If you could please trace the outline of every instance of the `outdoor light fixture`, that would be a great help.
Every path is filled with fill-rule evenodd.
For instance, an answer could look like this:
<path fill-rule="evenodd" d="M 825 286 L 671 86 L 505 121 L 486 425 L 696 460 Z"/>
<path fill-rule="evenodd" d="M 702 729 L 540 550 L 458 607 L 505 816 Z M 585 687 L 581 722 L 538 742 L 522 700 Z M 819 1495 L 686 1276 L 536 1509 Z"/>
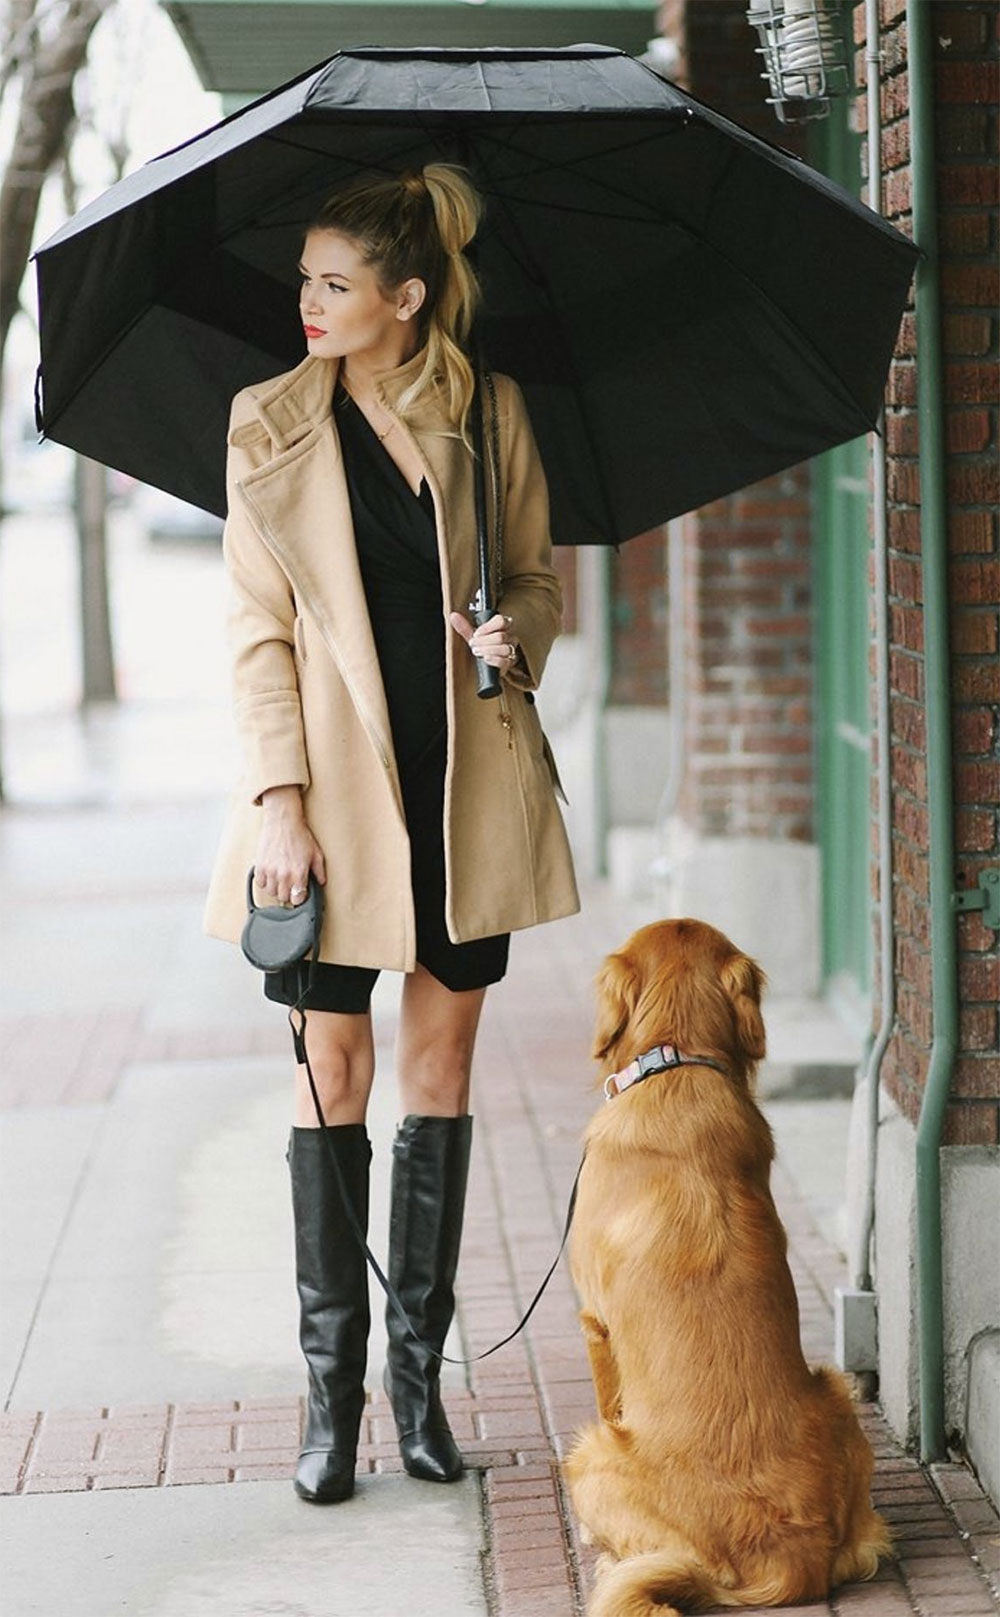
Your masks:
<path fill-rule="evenodd" d="M 850 93 L 852 87 L 849 54 L 844 25 L 844 10 L 840 0 L 752 0 L 748 8 L 748 21 L 758 32 L 761 42 L 756 51 L 764 58 L 764 77 L 772 93 L 766 98 L 783 123 L 797 123 L 828 116 L 830 99 Z"/>

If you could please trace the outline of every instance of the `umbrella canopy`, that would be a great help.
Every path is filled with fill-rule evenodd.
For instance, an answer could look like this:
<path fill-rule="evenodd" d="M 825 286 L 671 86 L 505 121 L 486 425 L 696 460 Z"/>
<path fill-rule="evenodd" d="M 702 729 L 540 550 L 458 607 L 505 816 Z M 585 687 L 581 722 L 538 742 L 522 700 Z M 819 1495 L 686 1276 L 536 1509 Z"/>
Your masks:
<path fill-rule="evenodd" d="M 214 512 L 224 511 L 225 434 L 230 400 L 237 389 L 299 363 L 305 352 L 296 299 L 301 235 L 330 193 L 362 172 L 397 172 L 441 160 L 467 164 L 488 205 L 475 250 L 486 299 L 478 337 L 489 364 L 516 377 L 525 393 L 550 486 L 553 538 L 560 543 L 616 543 L 872 428 L 917 254 L 911 242 L 803 162 L 727 121 L 619 51 L 583 45 L 559 49 L 348 50 L 127 177 L 64 226 L 36 254 L 41 314 L 39 426 L 51 438 Z"/>

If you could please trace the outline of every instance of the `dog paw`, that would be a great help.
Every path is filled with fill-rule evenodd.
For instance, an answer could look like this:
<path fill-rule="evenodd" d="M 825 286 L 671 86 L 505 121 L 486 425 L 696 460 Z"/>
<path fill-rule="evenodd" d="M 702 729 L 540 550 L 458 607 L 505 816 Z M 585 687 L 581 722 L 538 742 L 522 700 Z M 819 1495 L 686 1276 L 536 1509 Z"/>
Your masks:
<path fill-rule="evenodd" d="M 579 1537 L 582 1544 L 586 1547 L 591 1547 L 594 1542 L 594 1537 L 588 1526 L 584 1523 L 579 1523 Z"/>

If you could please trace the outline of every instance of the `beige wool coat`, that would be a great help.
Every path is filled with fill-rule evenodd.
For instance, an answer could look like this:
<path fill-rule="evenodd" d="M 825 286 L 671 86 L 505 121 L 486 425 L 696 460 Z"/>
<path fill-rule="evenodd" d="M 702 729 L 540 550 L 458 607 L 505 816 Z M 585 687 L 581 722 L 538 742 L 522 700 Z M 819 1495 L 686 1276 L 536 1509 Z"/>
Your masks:
<path fill-rule="evenodd" d="M 278 785 L 301 785 L 307 822 L 325 854 L 327 870 L 321 960 L 412 972 L 416 964 L 408 837 L 386 701 L 356 553 L 347 486 L 331 403 L 338 361 L 309 357 L 293 371 L 239 393 L 234 400 L 228 442 L 228 515 L 223 546 L 232 586 L 231 633 L 236 717 L 245 771 L 230 806 L 208 896 L 205 928 L 217 937 L 238 942 L 245 915 L 246 875 L 254 859 L 264 790 Z M 546 484 L 522 396 L 512 379 L 496 375 L 504 520 L 502 586 L 497 609 L 511 616 L 524 664 L 504 677 L 500 699 L 477 698 L 475 661 L 447 620 L 449 610 L 467 611 L 477 587 L 472 457 L 432 398 L 401 418 L 395 404 L 421 367 L 420 355 L 377 380 L 376 396 L 419 453 L 435 509 L 445 620 L 448 742 L 444 818 L 447 928 L 454 943 L 519 929 L 575 912 L 579 906 L 569 848 L 556 795 L 557 777 L 532 696 L 561 623 L 561 592 L 551 562 Z"/>

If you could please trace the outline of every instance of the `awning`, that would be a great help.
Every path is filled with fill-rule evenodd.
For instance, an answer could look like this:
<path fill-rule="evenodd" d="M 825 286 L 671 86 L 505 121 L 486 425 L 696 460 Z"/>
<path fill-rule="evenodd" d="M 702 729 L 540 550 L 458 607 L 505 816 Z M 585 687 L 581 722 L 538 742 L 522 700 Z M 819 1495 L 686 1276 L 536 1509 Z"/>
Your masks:
<path fill-rule="evenodd" d="M 205 87 L 241 100 L 257 96 L 342 50 L 366 45 L 519 46 L 559 46 L 581 42 L 605 44 L 638 56 L 644 49 L 656 31 L 655 7 L 646 0 L 596 0 L 545 0 L 531 5 L 520 0 L 318 0 L 163 0 Z"/>

